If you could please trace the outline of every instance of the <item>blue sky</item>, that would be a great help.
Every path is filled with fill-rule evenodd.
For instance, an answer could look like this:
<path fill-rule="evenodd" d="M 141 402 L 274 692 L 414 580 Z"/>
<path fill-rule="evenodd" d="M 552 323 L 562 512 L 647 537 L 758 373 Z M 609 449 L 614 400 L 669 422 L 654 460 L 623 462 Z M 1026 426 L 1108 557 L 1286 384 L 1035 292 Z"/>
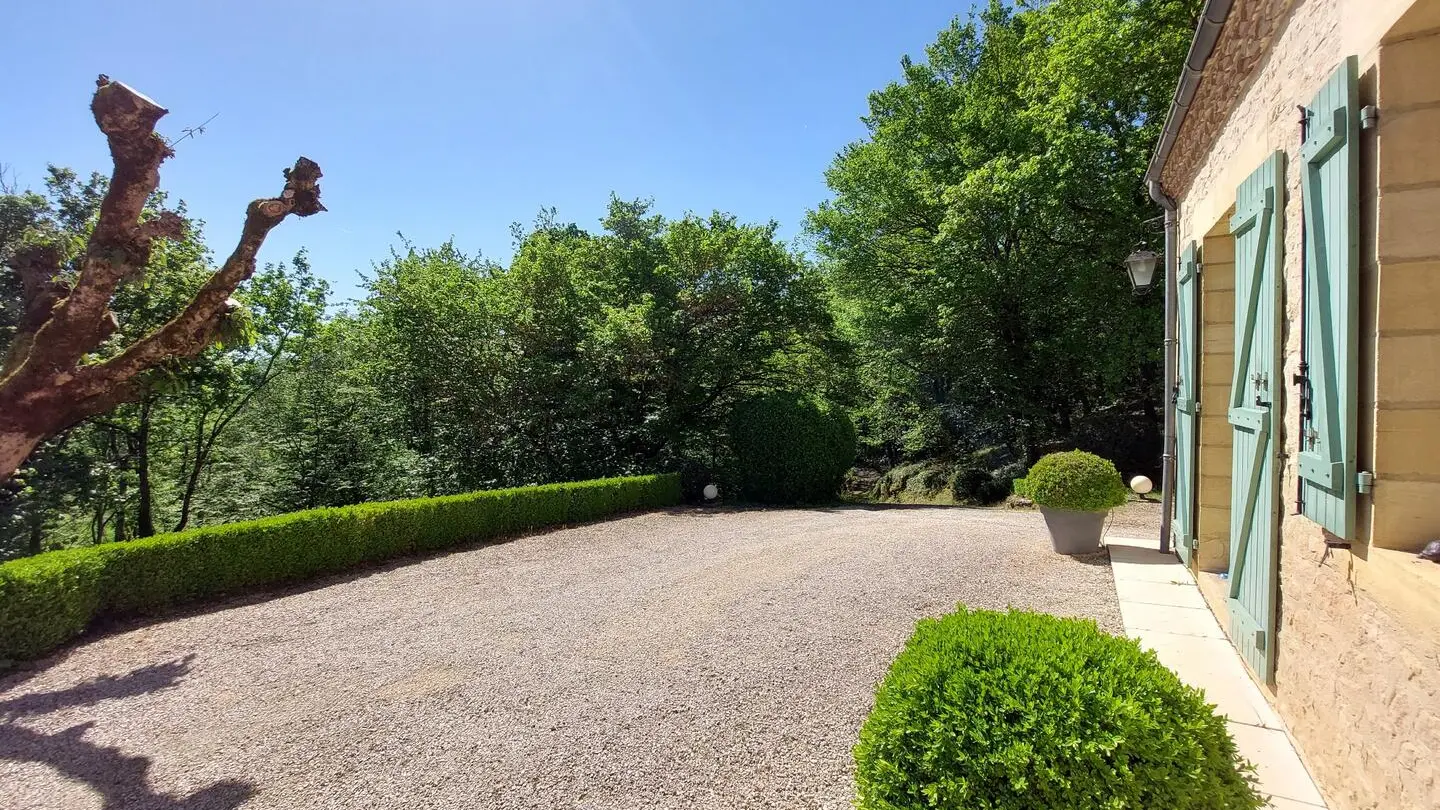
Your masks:
<path fill-rule="evenodd" d="M 8 80 L 0 84 L 0 107 L 7 115 L 0 155 L 24 184 L 40 185 L 46 163 L 109 171 L 108 155 L 87 109 L 96 74 L 103 72 L 138 89 L 171 110 L 160 129 L 170 138 L 218 113 L 202 136 L 184 141 L 162 170 L 162 185 L 206 222 L 207 240 L 219 256 L 229 253 L 247 201 L 279 191 L 282 169 L 303 153 L 322 164 L 327 213 L 306 220 L 290 219 L 271 235 L 261 261 L 289 258 L 302 245 L 342 300 L 357 295 L 358 273 L 386 254 L 398 231 L 419 245 L 437 244 L 453 235 L 460 247 L 505 262 L 511 253 L 510 222 L 530 222 L 541 206 L 556 206 L 562 219 L 594 229 L 610 195 L 653 198 L 662 214 L 726 210 L 748 221 L 777 220 L 786 239 L 797 236 L 805 211 L 827 196 L 822 173 L 840 147 L 862 136 L 866 95 L 898 77 L 902 54 L 918 55 L 944 25 L 969 9 L 964 1 L 787 0 L 701 3 L 606 0 L 478 0 L 474 2 L 197 2 L 16 2 L 6 14 Z"/>

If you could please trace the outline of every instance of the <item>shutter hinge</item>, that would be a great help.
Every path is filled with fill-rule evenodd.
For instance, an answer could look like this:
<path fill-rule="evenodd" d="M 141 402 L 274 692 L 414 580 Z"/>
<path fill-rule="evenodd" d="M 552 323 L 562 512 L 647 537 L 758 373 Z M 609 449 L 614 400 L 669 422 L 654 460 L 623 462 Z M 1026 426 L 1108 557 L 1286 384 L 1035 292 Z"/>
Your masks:
<path fill-rule="evenodd" d="M 1203 273 L 1203 269 L 1204 265 L 1203 262 L 1197 261 L 1195 264 L 1195 273 L 1197 277 Z"/>
<path fill-rule="evenodd" d="M 1364 105 L 1360 111 L 1360 129 L 1367 130 L 1377 127 L 1380 114 L 1379 108 L 1374 105 Z"/>
<path fill-rule="evenodd" d="M 1370 494 L 1373 488 L 1374 476 L 1372 472 L 1366 471 L 1362 471 L 1357 474 L 1356 480 L 1357 494 Z"/>
<path fill-rule="evenodd" d="M 1302 360 L 1299 366 L 1299 373 L 1292 374 L 1292 384 L 1299 388 L 1299 411 L 1302 422 L 1307 421 L 1313 418 L 1313 391 L 1308 374 L 1309 368 L 1308 363 Z"/>

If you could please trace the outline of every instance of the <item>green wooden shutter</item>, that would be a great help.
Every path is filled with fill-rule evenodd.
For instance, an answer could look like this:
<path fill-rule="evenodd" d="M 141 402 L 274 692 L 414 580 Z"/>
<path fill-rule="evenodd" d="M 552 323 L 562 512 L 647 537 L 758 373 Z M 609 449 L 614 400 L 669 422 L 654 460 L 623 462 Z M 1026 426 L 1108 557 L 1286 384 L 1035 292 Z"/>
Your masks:
<path fill-rule="evenodd" d="M 1341 64 L 1307 107 L 1307 137 L 1301 149 L 1305 242 L 1301 400 L 1301 430 L 1298 459 L 1302 513 L 1342 539 L 1354 539 L 1357 464 L 1358 400 L 1358 210 L 1359 202 L 1357 57 L 1349 57 Z"/>
<path fill-rule="evenodd" d="M 1227 419 L 1232 427 L 1232 460 L 1229 589 L 1230 637 L 1250 668 L 1265 682 L 1273 680 L 1278 573 L 1278 457 L 1276 439 L 1281 432 L 1276 397 L 1285 391 L 1278 377 L 1281 368 L 1279 342 L 1281 309 L 1279 275 L 1282 264 L 1283 152 L 1276 152 L 1241 184 L 1236 195 L 1236 213 L 1230 222 L 1236 251 L 1235 367 Z"/>
<path fill-rule="evenodd" d="M 1174 545 L 1181 558 L 1188 563 L 1192 555 L 1196 538 L 1196 508 L 1198 461 L 1198 432 L 1197 428 L 1199 396 L 1198 264 L 1196 244 L 1191 241 L 1182 254 L 1178 278 L 1177 357 L 1176 382 L 1172 396 L 1176 412 L 1176 490 L 1173 527 Z"/>

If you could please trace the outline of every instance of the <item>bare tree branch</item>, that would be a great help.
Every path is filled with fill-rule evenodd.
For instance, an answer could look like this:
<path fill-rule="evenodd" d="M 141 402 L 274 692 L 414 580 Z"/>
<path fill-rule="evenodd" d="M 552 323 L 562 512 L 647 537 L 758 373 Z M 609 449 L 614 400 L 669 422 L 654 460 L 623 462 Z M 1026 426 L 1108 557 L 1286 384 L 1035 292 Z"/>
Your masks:
<path fill-rule="evenodd" d="M 250 205 L 239 242 L 223 266 L 201 289 L 182 313 L 159 329 L 138 341 L 119 355 L 103 363 L 83 369 L 85 374 L 101 377 L 132 376 L 167 359 L 193 356 L 209 345 L 220 314 L 239 283 L 250 278 L 256 270 L 255 256 L 270 230 L 291 213 L 304 217 L 325 210 L 319 199 L 318 179 L 321 175 L 319 165 L 301 156 L 293 169 L 285 169 L 286 185 L 280 197 L 253 201 Z"/>
<path fill-rule="evenodd" d="M 153 127 L 167 111 L 147 97 L 102 74 L 91 105 L 97 126 L 107 136 L 114 168 L 97 222 L 81 258 L 79 275 L 71 288 L 56 278 L 63 257 L 53 248 L 36 248 L 12 261 L 21 279 L 26 301 L 25 324 L 13 342 L 0 379 L 0 482 L 6 481 L 40 441 L 90 416 L 102 413 L 139 395 L 138 376 L 164 362 L 196 356 L 211 344 L 237 286 L 255 273 L 257 253 L 269 232 L 289 215 L 308 216 L 324 211 L 318 183 L 322 173 L 317 163 L 301 156 L 284 174 L 286 181 L 279 197 L 259 199 L 249 204 L 239 242 L 229 258 L 175 318 L 103 362 L 85 362 L 114 332 L 117 325 L 109 304 L 120 283 L 145 272 L 155 239 L 178 239 L 184 236 L 184 219 L 170 212 L 142 221 L 145 204 L 159 185 L 159 166 L 173 151 Z"/>
<path fill-rule="evenodd" d="M 0 386 L 9 384 L 13 376 L 24 375 L 34 383 L 45 375 L 75 364 L 96 345 L 92 342 L 108 313 L 111 298 L 121 280 L 143 271 L 148 262 L 153 235 L 139 225 L 145 203 L 159 185 L 159 166 L 172 152 L 153 127 L 167 111 L 144 96 L 102 74 L 91 107 L 98 127 L 107 135 L 114 168 L 108 189 L 100 207 L 100 214 L 81 261 L 80 275 L 73 289 L 55 309 L 50 319 L 36 335 L 27 358 Z"/>

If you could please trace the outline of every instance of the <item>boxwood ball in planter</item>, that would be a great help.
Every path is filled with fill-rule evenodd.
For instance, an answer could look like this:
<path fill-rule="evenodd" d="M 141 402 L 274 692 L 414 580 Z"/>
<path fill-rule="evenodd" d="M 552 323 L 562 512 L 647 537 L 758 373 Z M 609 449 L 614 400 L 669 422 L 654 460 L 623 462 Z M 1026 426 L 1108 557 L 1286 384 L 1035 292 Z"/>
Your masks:
<path fill-rule="evenodd" d="M 1127 491 L 1119 472 L 1111 462 L 1093 454 L 1079 450 L 1050 454 L 1040 459 L 1023 478 L 1015 482 L 1015 494 L 1029 499 L 1039 506 L 1047 524 L 1055 551 L 1066 554 L 1092 553 L 1099 550 L 1105 518 L 1110 509 L 1125 504 Z"/>

